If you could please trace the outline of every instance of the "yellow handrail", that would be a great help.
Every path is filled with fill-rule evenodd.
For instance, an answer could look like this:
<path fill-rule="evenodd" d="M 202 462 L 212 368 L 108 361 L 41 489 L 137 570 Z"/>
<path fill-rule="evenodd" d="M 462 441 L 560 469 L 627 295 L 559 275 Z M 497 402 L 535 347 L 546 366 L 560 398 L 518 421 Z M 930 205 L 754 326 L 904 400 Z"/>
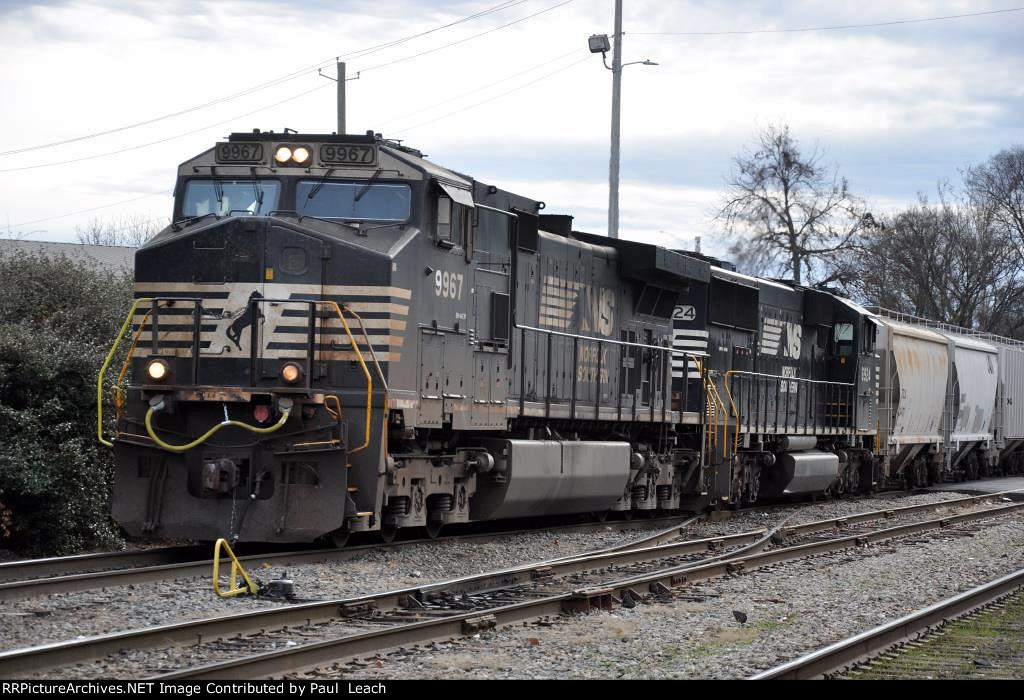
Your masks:
<path fill-rule="evenodd" d="M 126 374 L 139 339 L 145 328 L 146 324 L 153 312 L 153 307 L 145 314 L 133 338 L 124 362 L 113 387 L 112 392 L 112 396 L 115 406 L 115 416 L 120 419 L 124 402 L 124 391 L 120 388 Z M 158 306 L 160 302 L 156 302 L 154 306 Z"/>
<path fill-rule="evenodd" d="M 734 455 L 738 452 L 739 442 L 740 417 L 734 402 L 733 397 L 729 383 L 730 377 L 739 370 L 729 370 L 724 374 L 723 384 L 726 391 L 732 413 L 736 418 L 736 424 L 732 455 Z M 728 430 L 729 414 L 727 412 L 724 434 L 727 440 Z"/>
<path fill-rule="evenodd" d="M 384 455 L 388 455 L 388 430 L 387 425 L 389 409 L 388 398 L 388 387 L 387 382 L 384 376 L 374 348 L 366 331 L 365 323 L 359 314 L 350 308 L 344 307 L 344 311 L 352 315 L 359 323 L 361 332 L 370 352 L 372 360 L 384 391 L 383 398 L 382 438 Z"/>
<path fill-rule="evenodd" d="M 103 378 L 125 334 L 133 321 L 137 307 L 143 303 L 152 302 L 153 298 L 140 298 L 135 300 L 119 333 L 99 372 L 97 380 L 97 436 L 100 443 L 108 447 L 113 447 L 113 443 L 105 439 L 103 435 L 103 417 L 102 413 L 103 403 Z"/>
<path fill-rule="evenodd" d="M 371 438 L 372 397 L 373 383 L 372 377 L 346 321 L 341 308 L 337 302 L 332 300 L 323 300 L 316 303 L 332 307 L 336 313 L 340 321 L 359 362 L 367 381 L 367 393 L 365 414 L 365 436 L 364 443 L 359 447 L 349 451 L 349 455 L 358 452 L 369 446 Z"/>
<path fill-rule="evenodd" d="M 698 357 L 687 355 L 687 357 L 692 357 L 702 381 L 702 386 L 705 391 L 705 414 L 704 418 L 705 430 L 704 443 L 707 451 L 713 450 L 717 444 L 717 418 L 716 407 L 713 401 L 714 397 L 709 386 L 708 379 L 704 372 L 703 364 Z"/>
<path fill-rule="evenodd" d="M 324 407 L 326 411 L 340 423 L 342 422 L 343 414 L 339 398 L 335 395 L 326 395 L 324 398 Z M 333 409 L 328 405 L 332 399 L 336 407 Z"/>
<path fill-rule="evenodd" d="M 257 595 L 259 591 L 257 584 L 252 581 L 225 539 L 221 538 L 216 541 L 213 560 L 213 589 L 218 597 L 232 597 L 245 594 Z M 231 561 L 231 566 L 229 584 L 230 588 L 225 591 L 221 591 L 219 571 L 221 552 L 222 547 L 226 551 Z M 239 586 L 237 580 L 238 573 L 244 580 L 245 586 Z"/>
<path fill-rule="evenodd" d="M 287 421 L 291 411 L 290 407 L 283 410 L 278 422 L 272 426 L 265 428 L 255 427 L 240 421 L 226 419 L 214 426 L 201 436 L 192 442 L 182 445 L 172 445 L 160 439 L 156 434 L 152 424 L 152 416 L 164 408 L 164 404 L 162 400 L 155 406 L 151 406 L 145 415 L 145 426 L 148 435 L 158 446 L 165 450 L 176 453 L 182 453 L 194 448 L 207 440 L 224 427 L 235 426 L 257 434 L 268 434 L 273 433 L 280 429 Z"/>
<path fill-rule="evenodd" d="M 723 428 L 723 444 L 727 438 L 728 428 L 728 414 L 726 411 L 725 406 L 714 382 L 713 379 L 707 379 L 707 385 L 711 394 L 715 400 L 716 404 L 715 409 L 715 414 L 716 424 L 714 432 L 715 444 L 717 447 L 717 420 L 718 410 L 720 409 L 726 418 Z"/>

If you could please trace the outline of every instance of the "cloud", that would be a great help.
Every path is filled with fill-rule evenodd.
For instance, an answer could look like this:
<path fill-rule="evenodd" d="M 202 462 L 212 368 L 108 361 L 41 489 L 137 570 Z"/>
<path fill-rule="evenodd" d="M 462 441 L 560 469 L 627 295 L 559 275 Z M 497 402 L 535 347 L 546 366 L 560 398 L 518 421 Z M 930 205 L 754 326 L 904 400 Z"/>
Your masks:
<path fill-rule="evenodd" d="M 731 158 L 768 123 L 789 123 L 803 144 L 820 144 L 857 190 L 878 201 L 913 201 L 917 191 L 932 191 L 935 181 L 1024 138 L 1020 115 L 1024 106 L 1024 48 L 1020 41 L 1024 13 L 856 31 L 721 37 L 654 37 L 642 32 L 770 28 L 849 23 L 972 12 L 1000 7 L 997 3 L 935 2 L 744 2 L 665 2 L 633 0 L 626 4 L 626 61 L 651 57 L 660 66 L 628 66 L 624 72 L 622 134 L 623 230 L 638 236 L 694 236 L 708 226 L 706 211 L 728 172 Z M 74 2 L 0 3 L 0 46 L 0 86 L 6 99 L 0 151 L 79 136 L 213 101 L 317 64 L 332 74 L 334 57 L 439 26 L 490 7 L 496 2 L 327 1 L 296 3 L 243 0 L 128 3 L 78 0 Z M 557 0 L 533 0 L 375 53 L 347 59 L 349 75 L 363 74 L 348 85 L 350 131 L 382 130 L 430 153 L 437 162 L 559 205 L 597 231 L 605 219 L 611 76 L 585 48 L 587 34 L 611 31 L 611 3 L 581 0 L 484 36 L 473 36 L 554 5 Z M 323 133 L 335 129 L 334 86 L 308 69 L 283 82 L 219 105 L 100 139 L 0 158 L 0 168 L 80 158 L 201 130 L 166 143 L 78 164 L 0 174 L 0 219 L 18 222 L 128 199 L 136 192 L 171 190 L 176 165 L 234 130 L 292 128 Z M 47 225 L 50 236 L 69 238 L 78 219 L 72 216 Z M 109 210 L 111 217 L 138 212 L 134 204 Z M 312 93 L 268 110 L 266 106 L 313 89 Z"/>

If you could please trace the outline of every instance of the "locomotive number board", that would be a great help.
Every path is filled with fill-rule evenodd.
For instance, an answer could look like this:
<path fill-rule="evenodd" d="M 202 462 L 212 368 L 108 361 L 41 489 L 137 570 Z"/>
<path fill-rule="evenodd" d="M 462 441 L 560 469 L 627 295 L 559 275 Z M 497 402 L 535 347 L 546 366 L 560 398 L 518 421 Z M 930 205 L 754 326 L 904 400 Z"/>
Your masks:
<path fill-rule="evenodd" d="M 216 144 L 215 154 L 217 163 L 227 163 L 260 164 L 264 162 L 264 145 L 259 143 L 244 143 L 226 142 Z"/>
<path fill-rule="evenodd" d="M 320 149 L 320 162 L 325 165 L 372 166 L 377 165 L 378 151 L 375 145 L 325 144 L 321 144 Z"/>

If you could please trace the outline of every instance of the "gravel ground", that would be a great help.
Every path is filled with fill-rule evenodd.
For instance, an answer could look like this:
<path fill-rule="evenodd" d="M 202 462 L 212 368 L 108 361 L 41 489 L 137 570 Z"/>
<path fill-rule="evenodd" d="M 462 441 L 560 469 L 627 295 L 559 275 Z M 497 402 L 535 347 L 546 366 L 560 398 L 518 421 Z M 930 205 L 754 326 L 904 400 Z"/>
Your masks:
<path fill-rule="evenodd" d="M 390 550 L 376 549 L 349 561 L 291 566 L 286 573 L 295 581 L 297 595 L 303 599 L 331 599 L 396 589 L 553 558 L 632 541 L 649 530 L 620 531 L 608 530 L 593 532 L 539 532 L 496 537 L 493 541 L 468 544 L 455 541 L 437 541 Z M 251 598 L 219 599 L 213 594 L 208 577 L 45 596 L 0 603 L 0 645 L 8 649 L 156 625 L 279 606 L 277 602 Z M 894 495 L 871 499 L 819 503 L 769 511 L 754 510 L 723 521 L 697 523 L 688 530 L 687 538 L 710 537 L 767 527 L 799 509 L 801 522 L 896 506 L 940 501 L 960 497 L 952 493 L 932 493 L 910 496 Z M 278 577 L 281 569 L 257 570 L 252 573 L 265 580 Z"/>
<path fill-rule="evenodd" d="M 1018 515 L 1000 519 L 996 525 L 969 524 L 952 532 L 871 546 L 858 553 L 846 552 L 795 562 L 732 578 L 714 580 L 680 590 L 675 596 L 636 607 L 569 618 L 547 627 L 526 624 L 388 657 L 365 665 L 346 667 L 329 675 L 364 678 L 741 678 L 773 666 L 1024 566 L 1024 518 Z M 746 624 L 738 623 L 734 610 L 747 614 Z"/>
<path fill-rule="evenodd" d="M 297 597 L 306 600 L 341 598 L 408 587 L 629 542 L 655 530 L 616 531 L 610 528 L 595 532 L 540 532 L 496 537 L 493 541 L 467 544 L 454 540 L 425 543 L 393 549 L 374 549 L 351 560 L 262 569 L 253 566 L 249 573 L 266 581 L 286 573 L 295 583 Z M 230 599 L 218 599 L 212 591 L 209 577 L 194 577 L 149 584 L 138 584 L 114 588 L 43 596 L 0 603 L 0 644 L 7 649 L 131 629 L 280 606 L 281 602 L 245 597 Z"/>

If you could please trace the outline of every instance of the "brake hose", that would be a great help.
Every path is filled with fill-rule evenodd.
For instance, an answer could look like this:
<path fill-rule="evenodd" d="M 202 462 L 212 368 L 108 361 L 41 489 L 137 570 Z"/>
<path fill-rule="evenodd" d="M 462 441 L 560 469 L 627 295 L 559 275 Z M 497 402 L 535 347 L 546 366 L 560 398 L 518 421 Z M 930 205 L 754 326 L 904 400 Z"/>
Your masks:
<path fill-rule="evenodd" d="M 272 426 L 265 428 L 260 428 L 238 421 L 228 419 L 225 407 L 225 420 L 213 427 L 194 441 L 183 445 L 173 445 L 164 441 L 157 436 L 152 424 L 152 416 L 165 408 L 165 402 L 161 401 L 155 405 L 151 405 L 145 417 L 145 426 L 148 435 L 158 446 L 165 450 L 176 453 L 181 453 L 192 449 L 206 441 L 224 427 L 229 426 L 236 426 L 257 434 L 268 434 L 276 432 L 286 423 L 291 411 L 291 407 L 284 408 L 278 421 Z"/>

